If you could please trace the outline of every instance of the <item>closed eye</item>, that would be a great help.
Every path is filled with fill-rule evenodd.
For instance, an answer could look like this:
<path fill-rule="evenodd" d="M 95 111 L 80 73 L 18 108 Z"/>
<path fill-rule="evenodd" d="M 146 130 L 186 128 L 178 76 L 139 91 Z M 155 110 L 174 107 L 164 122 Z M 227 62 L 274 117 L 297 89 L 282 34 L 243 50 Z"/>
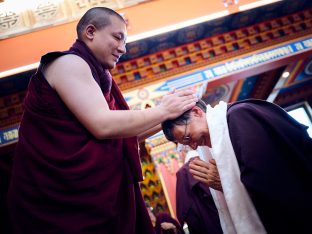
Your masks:
<path fill-rule="evenodd" d="M 125 34 L 121 33 L 115 33 L 117 34 L 113 34 L 113 37 L 118 41 L 123 41 L 124 44 L 126 44 L 126 38 Z"/>

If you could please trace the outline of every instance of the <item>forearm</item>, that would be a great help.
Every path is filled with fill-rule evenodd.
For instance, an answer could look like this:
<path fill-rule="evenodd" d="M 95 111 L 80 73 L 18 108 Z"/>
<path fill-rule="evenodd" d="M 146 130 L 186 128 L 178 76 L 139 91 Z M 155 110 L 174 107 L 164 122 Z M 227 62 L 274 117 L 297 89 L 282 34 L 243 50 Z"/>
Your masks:
<path fill-rule="evenodd" d="M 113 111 L 101 106 L 99 102 L 97 106 L 100 108 L 93 108 L 97 110 L 91 117 L 90 114 L 85 126 L 89 123 L 89 128 L 87 127 L 98 139 L 113 138 L 122 138 L 134 136 L 137 136 L 158 125 L 162 122 L 168 119 L 172 119 L 177 117 L 187 110 L 194 106 L 197 100 L 190 91 L 185 90 L 163 96 L 161 103 L 157 107 L 140 110 L 125 110 Z M 86 104 L 84 108 L 88 108 Z M 80 112 L 76 114 L 82 113 Z"/>
<path fill-rule="evenodd" d="M 138 139 L 140 143 L 141 142 L 148 138 L 157 133 L 161 130 L 161 124 L 160 124 L 156 125 L 157 126 L 151 128 L 146 131 L 143 132 L 138 135 Z"/>
<path fill-rule="evenodd" d="M 141 110 L 137 110 L 115 111 L 109 111 L 105 110 L 104 113 L 97 114 L 99 116 L 103 116 L 103 118 L 98 118 L 98 120 L 90 126 L 91 130 L 96 137 L 100 139 L 113 138 L 122 138 L 141 135 L 141 137 L 146 137 L 150 136 L 153 132 L 157 132 L 157 130 L 160 130 L 160 123 L 166 120 L 166 115 L 162 109 L 158 107 Z"/>

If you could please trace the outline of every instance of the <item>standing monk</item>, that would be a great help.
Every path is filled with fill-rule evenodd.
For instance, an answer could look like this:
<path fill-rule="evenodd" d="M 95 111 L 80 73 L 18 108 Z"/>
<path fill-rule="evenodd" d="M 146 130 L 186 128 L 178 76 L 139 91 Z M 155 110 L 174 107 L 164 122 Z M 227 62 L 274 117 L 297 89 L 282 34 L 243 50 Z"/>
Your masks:
<path fill-rule="evenodd" d="M 25 110 L 19 132 L 19 140 L 14 158 L 14 168 L 8 197 L 9 207 L 14 233 L 43 234 L 48 233 L 67 234 L 90 233 L 95 234 L 154 233 L 139 188 L 138 183 L 142 178 L 137 141 L 137 137 L 158 126 L 162 121 L 176 117 L 195 105 L 196 99 L 190 91 L 173 92 L 165 96 L 157 107 L 139 111 L 130 110 L 108 70 L 114 67 L 119 59 L 126 51 L 126 24 L 123 18 L 113 10 L 101 6 L 87 11 L 77 25 L 77 40 L 68 51 L 49 53 L 43 56 L 37 71 L 30 81 L 28 93 L 25 100 Z"/>

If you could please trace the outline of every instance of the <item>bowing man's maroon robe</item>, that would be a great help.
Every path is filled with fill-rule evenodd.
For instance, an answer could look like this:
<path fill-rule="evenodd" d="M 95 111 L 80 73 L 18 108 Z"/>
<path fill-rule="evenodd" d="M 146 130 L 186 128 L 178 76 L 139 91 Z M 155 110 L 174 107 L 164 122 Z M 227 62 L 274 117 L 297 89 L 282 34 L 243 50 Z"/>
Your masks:
<path fill-rule="evenodd" d="M 241 173 L 241 181 L 245 186 L 253 202 L 261 220 L 268 233 L 287 234 L 292 234 L 296 233 L 305 234 L 312 233 L 311 219 L 312 203 L 312 141 L 306 132 L 307 127 L 302 125 L 296 121 L 281 108 L 274 104 L 259 100 L 245 100 L 229 106 L 227 113 L 227 117 L 230 136 L 237 159 Z"/>
<path fill-rule="evenodd" d="M 183 165 L 176 174 L 177 178 L 176 189 L 176 197 L 177 217 L 182 227 L 185 221 L 187 223 L 190 234 L 221 234 L 223 233 L 220 222 L 217 208 L 216 207 L 208 185 L 198 181 L 192 175 L 189 170 L 189 165 L 190 161 L 189 161 Z"/>
<path fill-rule="evenodd" d="M 185 233 L 182 226 L 169 214 L 167 213 L 161 213 L 156 216 L 156 221 L 155 228 L 156 234 L 183 234 Z M 161 226 L 162 223 L 170 223 L 172 224 L 177 228 L 173 229 L 163 229 Z"/>
<path fill-rule="evenodd" d="M 20 126 L 18 142 L 14 159 L 13 173 L 8 196 L 12 223 L 15 233 L 40 234 L 48 233 L 67 234 L 81 233 L 104 234 L 125 234 L 140 233 L 144 234 L 153 233 L 153 228 L 140 192 L 138 181 L 142 180 L 142 176 L 138 152 L 137 138 L 115 139 L 109 139 L 101 140 L 97 139 L 80 123 L 63 102 L 55 90 L 50 87 L 43 74 L 44 66 L 60 56 L 67 54 L 75 54 L 83 58 L 89 65 L 94 78 L 100 87 L 111 110 L 129 109 L 117 86 L 111 77 L 109 72 L 103 68 L 86 45 L 81 41 L 77 40 L 69 51 L 50 53 L 42 57 L 40 65 L 36 73 L 30 81 L 28 93 L 25 99 L 25 112 Z"/>

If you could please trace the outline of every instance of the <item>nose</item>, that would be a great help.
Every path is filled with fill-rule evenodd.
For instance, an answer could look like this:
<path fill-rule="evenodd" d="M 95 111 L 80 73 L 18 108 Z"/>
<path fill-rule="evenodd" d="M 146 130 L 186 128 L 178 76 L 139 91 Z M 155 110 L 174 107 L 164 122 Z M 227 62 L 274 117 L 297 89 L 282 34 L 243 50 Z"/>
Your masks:
<path fill-rule="evenodd" d="M 122 42 L 121 42 L 118 47 L 118 52 L 122 54 L 122 55 L 126 53 L 126 43 Z"/>
<path fill-rule="evenodd" d="M 192 144 L 191 142 L 189 146 L 194 150 L 196 150 L 198 146 L 196 142 L 192 142 Z"/>

